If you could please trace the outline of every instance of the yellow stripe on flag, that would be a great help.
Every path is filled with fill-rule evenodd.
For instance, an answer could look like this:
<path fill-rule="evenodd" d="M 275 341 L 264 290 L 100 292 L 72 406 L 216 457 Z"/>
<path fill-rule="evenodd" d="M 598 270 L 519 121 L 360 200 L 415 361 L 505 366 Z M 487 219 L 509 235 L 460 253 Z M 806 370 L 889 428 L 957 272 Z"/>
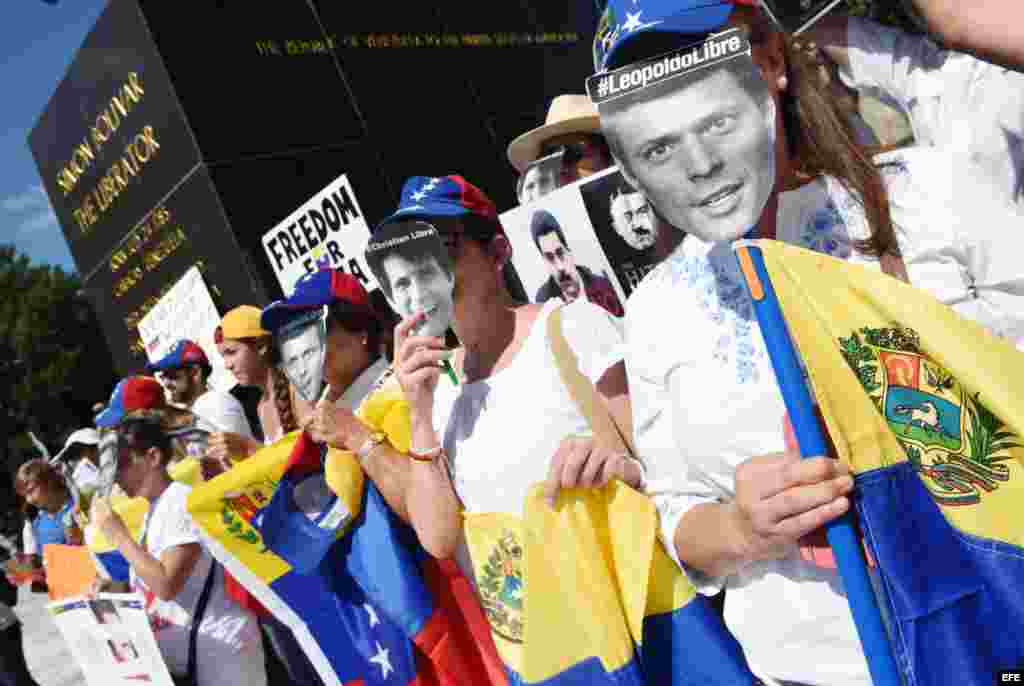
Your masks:
<path fill-rule="evenodd" d="M 300 432 L 293 432 L 234 466 L 231 470 L 195 487 L 188 498 L 188 509 L 199 526 L 241 564 L 268 585 L 291 570 L 290 565 L 265 547 L 259 531 L 250 523 L 257 511 L 268 504 L 283 475 Z M 325 462 L 325 479 L 355 518 L 360 510 L 364 477 L 355 458 L 350 452 L 328 450 Z M 340 538 L 347 528 L 337 532 Z"/>
<path fill-rule="evenodd" d="M 642 645 L 644 617 L 679 609 L 695 598 L 696 590 L 656 540 L 657 516 L 652 501 L 618 481 L 602 489 L 573 489 L 561 492 L 554 510 L 549 507 L 538 484 L 527 495 L 524 519 L 505 513 L 470 513 L 465 516 L 465 533 L 473 564 L 478 590 L 501 656 L 509 667 L 531 684 L 557 675 L 593 656 L 599 658 L 606 673 L 616 671 L 634 660 L 636 646 Z"/>
<path fill-rule="evenodd" d="M 806 365 L 816 397 L 839 455 L 857 474 L 909 460 L 950 523 L 967 534 L 1024 545 L 1024 381 L 1024 354 L 922 291 L 876 271 L 774 241 L 757 241 L 791 334 Z"/>

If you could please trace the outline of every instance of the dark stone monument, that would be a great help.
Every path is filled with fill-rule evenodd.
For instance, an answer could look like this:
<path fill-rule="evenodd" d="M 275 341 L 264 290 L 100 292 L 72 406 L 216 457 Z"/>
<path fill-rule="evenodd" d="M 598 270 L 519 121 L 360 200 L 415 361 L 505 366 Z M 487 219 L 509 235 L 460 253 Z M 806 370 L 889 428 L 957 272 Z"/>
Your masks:
<path fill-rule="evenodd" d="M 264 234 L 344 173 L 370 227 L 393 210 L 402 181 L 409 175 L 461 173 L 485 190 L 503 211 L 514 204 L 515 173 L 504 158 L 509 140 L 542 121 L 552 96 L 582 90 L 590 70 L 590 42 L 598 11 L 589 3 L 504 2 L 486 3 L 455 0 L 419 4 L 396 0 L 355 4 L 322 0 L 283 0 L 261 4 L 246 0 L 198 0 L 185 4 L 153 0 L 110 0 L 29 136 L 29 143 L 87 292 L 96 307 L 120 374 L 138 371 L 147 360 L 136 330 L 138 321 L 190 267 L 198 266 L 221 312 L 243 303 L 263 305 L 282 294 L 274 270 L 261 242 Z"/>

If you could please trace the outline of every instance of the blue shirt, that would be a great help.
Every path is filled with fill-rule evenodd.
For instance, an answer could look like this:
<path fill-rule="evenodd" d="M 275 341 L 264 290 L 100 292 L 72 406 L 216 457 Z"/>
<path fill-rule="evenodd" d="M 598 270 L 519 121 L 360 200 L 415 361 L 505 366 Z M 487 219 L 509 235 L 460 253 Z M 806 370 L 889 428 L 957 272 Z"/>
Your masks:
<path fill-rule="evenodd" d="M 32 523 L 33 532 L 39 552 L 42 553 L 42 547 L 47 544 L 63 544 L 67 542 L 65 534 L 65 527 L 69 525 L 71 516 L 70 512 L 73 505 L 73 499 L 69 499 L 57 514 L 53 514 L 41 508 Z"/>

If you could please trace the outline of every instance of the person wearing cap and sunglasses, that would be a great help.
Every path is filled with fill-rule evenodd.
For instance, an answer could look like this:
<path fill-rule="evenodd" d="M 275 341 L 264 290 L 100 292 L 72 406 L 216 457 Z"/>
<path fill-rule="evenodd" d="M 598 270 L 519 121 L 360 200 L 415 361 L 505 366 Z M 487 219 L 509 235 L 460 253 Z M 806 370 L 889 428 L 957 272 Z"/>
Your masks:
<path fill-rule="evenodd" d="M 114 480 L 129 497 L 142 497 L 150 502 L 138 541 L 105 497 L 95 497 L 89 518 L 118 549 L 131 566 L 130 588 L 145 598 L 145 609 L 162 655 L 172 675 L 186 676 L 190 667 L 192 623 L 199 622 L 194 648 L 194 673 L 190 675 L 198 686 L 260 686 L 267 683 L 263 646 L 256 616 L 233 600 L 226 591 L 224 573 L 201 543 L 199 532 L 186 507 L 191 487 L 171 479 L 167 468 L 182 451 L 179 436 L 188 413 L 166 405 L 160 383 L 149 377 L 130 377 L 119 383 L 106 410 L 97 417 L 97 424 L 114 432 L 116 439 L 113 458 Z"/>
<path fill-rule="evenodd" d="M 253 435 L 242 404 L 233 396 L 210 387 L 208 382 L 212 369 L 206 354 L 198 344 L 187 339 L 178 341 L 164 357 L 147 365 L 147 371 L 154 374 L 166 388 L 169 402 L 188 409 L 200 418 L 200 427 L 206 431 L 236 434 L 247 439 L 252 439 Z"/>
<path fill-rule="evenodd" d="M 750 300 L 728 244 L 741 237 L 772 238 L 881 270 L 929 291 L 968 318 L 979 320 L 1000 334 L 1016 340 L 1024 330 L 1023 270 L 1019 265 L 1021 215 L 975 177 L 971 164 L 935 150 L 919 149 L 867 157 L 817 77 L 817 67 L 757 9 L 740 3 L 687 0 L 648 1 L 640 18 L 629 0 L 610 0 L 606 28 L 596 38 L 600 69 L 631 68 L 734 26 L 749 39 L 753 58 L 741 55 L 718 67 L 658 81 L 599 107 L 606 137 L 623 173 L 663 217 L 688 231 L 689 238 L 632 293 L 626 319 L 627 359 L 637 444 L 648 463 L 648 491 L 657 503 L 664 545 L 706 594 L 726 588 L 725 621 L 741 643 L 754 672 L 789 683 L 852 686 L 871 682 L 837 571 L 822 552 L 821 527 L 849 510 L 853 481 L 844 465 L 825 456 L 806 459 L 787 451 L 785 409 Z M 666 316 L 676 327 L 666 336 Z"/>
<path fill-rule="evenodd" d="M 59 465 L 67 465 L 70 480 L 78 491 L 80 496 L 86 501 L 98 486 L 99 469 L 98 448 L 100 441 L 100 434 L 96 429 L 89 427 L 76 430 L 70 435 L 61 451 L 52 459 L 52 463 Z M 83 501 L 83 509 L 88 510 L 88 503 Z"/>

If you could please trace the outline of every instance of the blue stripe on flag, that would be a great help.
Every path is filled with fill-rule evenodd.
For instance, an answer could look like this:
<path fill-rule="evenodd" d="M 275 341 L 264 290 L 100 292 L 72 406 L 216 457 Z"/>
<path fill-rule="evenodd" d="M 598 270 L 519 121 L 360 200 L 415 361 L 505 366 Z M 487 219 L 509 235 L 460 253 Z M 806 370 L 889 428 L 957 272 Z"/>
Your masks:
<path fill-rule="evenodd" d="M 1024 549 L 997 541 L 980 539 L 956 530 L 946 520 L 909 461 L 891 467 L 870 471 L 856 477 L 856 502 L 865 536 L 884 574 L 883 585 L 890 614 L 894 621 L 896 656 L 906 674 L 912 674 L 914 681 L 906 686 L 927 686 L 954 681 L 963 686 L 987 686 L 993 683 L 995 669 L 1024 665 L 1024 638 L 1011 627 L 1024 626 Z"/>

